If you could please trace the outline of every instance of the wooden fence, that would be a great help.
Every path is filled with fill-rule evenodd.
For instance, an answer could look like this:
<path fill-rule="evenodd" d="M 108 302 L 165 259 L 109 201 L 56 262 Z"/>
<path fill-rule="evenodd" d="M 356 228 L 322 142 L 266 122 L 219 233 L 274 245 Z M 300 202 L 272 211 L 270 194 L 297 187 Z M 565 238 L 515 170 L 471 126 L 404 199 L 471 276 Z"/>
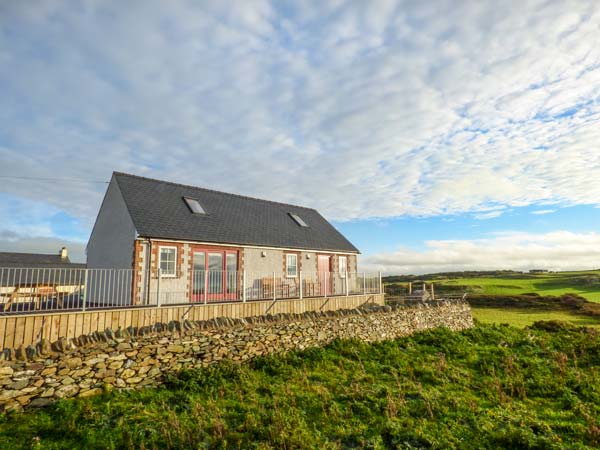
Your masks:
<path fill-rule="evenodd" d="M 175 320 L 207 320 L 219 317 L 238 318 L 283 313 L 302 313 L 308 311 L 325 311 L 355 308 L 365 303 L 384 304 L 384 294 L 342 296 L 280 300 L 274 301 L 256 301 L 241 303 L 200 304 L 157 307 L 143 307 L 97 310 L 85 312 L 68 312 L 6 316 L 0 317 L 0 349 L 9 348 L 16 348 L 36 343 L 43 338 L 53 342 L 62 337 L 71 338 L 110 328 L 114 330 L 119 328 L 149 326 L 159 322 L 166 323 Z"/>

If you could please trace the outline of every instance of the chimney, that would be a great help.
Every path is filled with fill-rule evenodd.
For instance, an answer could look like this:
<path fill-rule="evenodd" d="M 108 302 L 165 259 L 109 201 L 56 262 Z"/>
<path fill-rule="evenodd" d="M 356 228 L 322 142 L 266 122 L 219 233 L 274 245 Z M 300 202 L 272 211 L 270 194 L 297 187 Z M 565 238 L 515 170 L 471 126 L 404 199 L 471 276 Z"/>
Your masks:
<path fill-rule="evenodd" d="M 64 246 L 63 246 L 60 251 L 59 253 L 62 260 L 64 260 L 68 259 L 68 252 L 66 247 Z"/>

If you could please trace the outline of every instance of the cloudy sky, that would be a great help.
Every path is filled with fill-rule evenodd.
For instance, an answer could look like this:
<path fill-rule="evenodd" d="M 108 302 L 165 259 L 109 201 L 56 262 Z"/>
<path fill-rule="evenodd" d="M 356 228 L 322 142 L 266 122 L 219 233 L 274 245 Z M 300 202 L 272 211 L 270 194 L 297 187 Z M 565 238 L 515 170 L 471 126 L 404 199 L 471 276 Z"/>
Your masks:
<path fill-rule="evenodd" d="M 592 1 L 369 1 L 127 1 L 37 1 L 3 0 L 0 7 L 0 250 L 54 252 L 65 242 L 80 259 L 111 172 L 116 170 L 316 207 L 361 249 L 363 269 L 402 273 L 494 268 L 600 268 L 600 3 Z"/>

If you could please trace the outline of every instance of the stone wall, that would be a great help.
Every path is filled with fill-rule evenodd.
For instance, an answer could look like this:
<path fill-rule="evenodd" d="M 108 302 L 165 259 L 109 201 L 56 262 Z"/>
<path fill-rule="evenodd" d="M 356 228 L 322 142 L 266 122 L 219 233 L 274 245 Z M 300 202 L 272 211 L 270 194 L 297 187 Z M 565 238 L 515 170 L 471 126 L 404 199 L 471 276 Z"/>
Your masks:
<path fill-rule="evenodd" d="M 151 327 L 100 332 L 74 339 L 62 339 L 51 344 L 45 340 L 25 351 L 4 350 L 0 355 L 0 410 L 20 410 L 24 407 L 44 406 L 56 399 L 91 396 L 114 388 L 141 388 L 161 384 L 164 374 L 186 368 L 201 367 L 227 360 L 242 362 L 257 356 L 324 345 L 337 338 L 357 338 L 369 342 L 391 339 L 434 327 L 445 327 L 455 330 L 471 327 L 473 323 L 470 307 L 463 301 L 439 301 L 411 306 L 386 306 L 368 305 L 359 309 L 252 317 L 244 319 L 219 318 L 207 321 L 159 323 Z"/>

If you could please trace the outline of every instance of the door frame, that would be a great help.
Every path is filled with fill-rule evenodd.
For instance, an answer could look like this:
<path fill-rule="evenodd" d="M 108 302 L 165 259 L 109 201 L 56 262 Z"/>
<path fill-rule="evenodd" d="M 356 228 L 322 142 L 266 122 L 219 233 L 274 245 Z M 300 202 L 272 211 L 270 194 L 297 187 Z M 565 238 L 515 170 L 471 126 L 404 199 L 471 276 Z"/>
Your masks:
<path fill-rule="evenodd" d="M 322 296 L 329 296 L 331 293 L 331 276 L 333 260 L 333 255 L 331 254 L 317 253 L 317 274 L 319 285 L 319 294 Z M 328 264 L 327 271 L 320 270 L 320 263 L 321 259 L 326 257 L 328 258 Z M 321 274 L 327 273 L 326 278 Z"/>
<path fill-rule="evenodd" d="M 228 285 L 227 268 L 227 254 L 236 254 L 236 285 L 239 286 L 239 273 L 241 248 L 233 247 L 227 247 L 203 245 L 190 245 L 190 255 L 189 268 L 190 292 L 189 294 L 190 302 L 199 303 L 205 303 L 233 300 L 237 300 L 237 290 L 231 294 L 227 292 Z M 199 294 L 194 294 L 194 281 L 193 277 L 194 269 L 194 255 L 198 253 L 205 253 L 205 274 L 209 272 L 209 253 L 222 253 L 223 259 L 221 271 L 222 276 L 220 293 L 209 293 L 208 290 L 209 281 L 207 276 L 204 277 L 204 286 L 203 293 Z"/>

